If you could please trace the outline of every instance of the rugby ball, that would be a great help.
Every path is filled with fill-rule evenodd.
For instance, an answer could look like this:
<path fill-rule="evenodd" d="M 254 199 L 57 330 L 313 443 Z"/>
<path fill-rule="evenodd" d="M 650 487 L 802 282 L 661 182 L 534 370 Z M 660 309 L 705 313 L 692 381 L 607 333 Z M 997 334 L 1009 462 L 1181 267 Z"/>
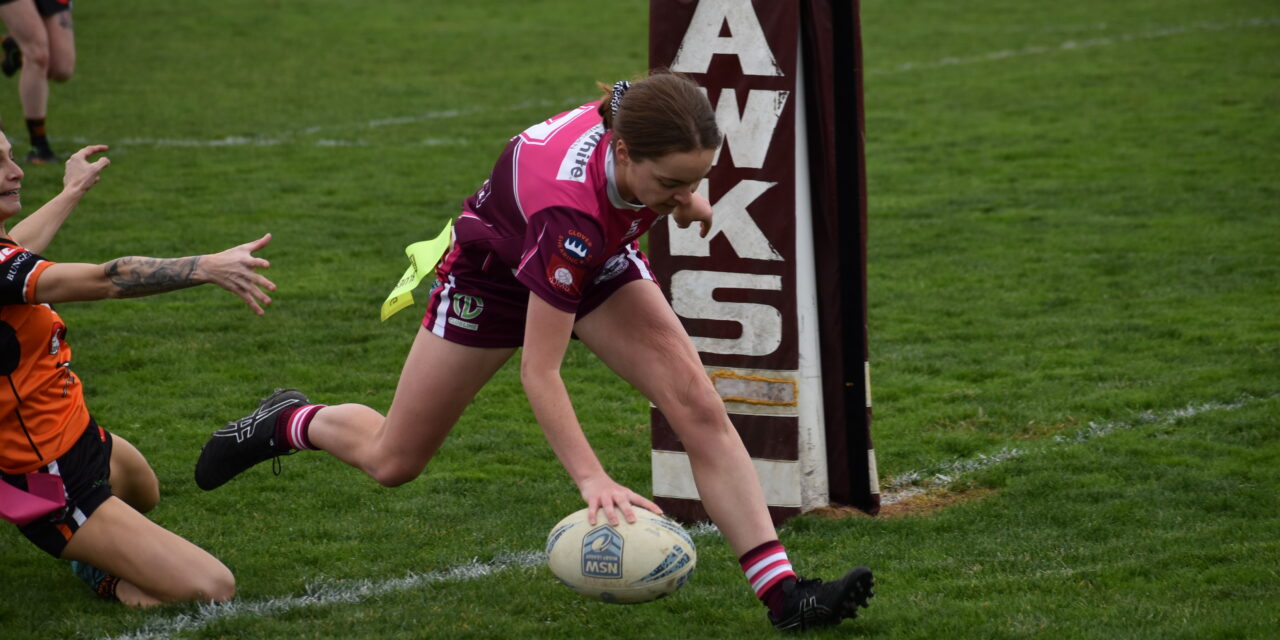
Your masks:
<path fill-rule="evenodd" d="M 687 581 L 696 565 L 696 551 L 690 535 L 677 522 L 635 506 L 636 523 L 628 524 L 618 510 L 619 524 L 615 526 L 609 524 L 602 509 L 598 514 L 596 526 L 589 524 L 585 508 L 568 516 L 555 525 L 548 536 L 546 550 L 550 569 L 561 582 L 581 594 L 604 602 L 626 604 L 647 602 L 673 593 Z"/>

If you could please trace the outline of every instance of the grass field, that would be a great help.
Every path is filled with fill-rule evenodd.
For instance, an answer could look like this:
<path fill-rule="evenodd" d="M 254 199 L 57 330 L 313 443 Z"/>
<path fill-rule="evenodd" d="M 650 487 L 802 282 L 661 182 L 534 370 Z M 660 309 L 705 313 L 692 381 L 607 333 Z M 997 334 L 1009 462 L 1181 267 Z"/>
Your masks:
<path fill-rule="evenodd" d="M 863 0 L 870 221 L 869 316 L 879 465 L 889 502 L 883 518 L 801 516 L 780 530 L 801 573 L 831 577 L 855 563 L 874 567 L 879 595 L 861 618 L 815 637 L 1265 638 L 1280 628 L 1280 176 L 1280 7 L 1272 0 L 1073 2 Z M 200 492 L 190 474 L 208 431 L 249 411 L 273 386 L 297 386 L 322 403 L 358 401 L 386 409 L 422 307 L 379 324 L 377 308 L 404 268 L 403 246 L 433 234 L 484 178 L 504 141 L 527 125 L 594 96 L 594 83 L 631 76 L 646 68 L 647 2 L 520 0 L 477 2 L 116 2 L 77 2 L 78 76 L 52 91 L 49 132 L 61 152 L 89 142 L 111 144 L 112 166 L 45 254 L 55 260 L 100 262 L 125 254 L 173 256 L 216 251 L 272 231 L 270 276 L 280 287 L 266 318 L 253 317 L 234 296 L 206 288 L 139 300 L 61 306 L 92 410 L 101 423 L 139 446 L 157 470 L 165 495 L 153 519 L 218 555 L 237 575 L 239 596 L 231 605 L 134 611 L 93 599 L 81 582 L 7 526 L 0 535 L 0 635 L 6 638 L 772 637 L 724 541 L 713 531 L 698 534 L 700 567 L 677 596 L 630 608 L 591 603 L 557 584 L 538 558 L 547 529 L 581 502 L 538 430 L 510 365 L 483 391 L 422 479 L 388 490 L 321 453 L 287 457 L 279 478 L 265 464 L 214 493 Z M 648 491 L 647 403 L 576 345 L 564 373 L 589 437 L 615 479 Z M 27 151 L 14 81 L 0 79 L 0 109 L 20 157 Z M 23 192 L 29 211 L 57 192 L 60 170 L 30 167 Z"/>

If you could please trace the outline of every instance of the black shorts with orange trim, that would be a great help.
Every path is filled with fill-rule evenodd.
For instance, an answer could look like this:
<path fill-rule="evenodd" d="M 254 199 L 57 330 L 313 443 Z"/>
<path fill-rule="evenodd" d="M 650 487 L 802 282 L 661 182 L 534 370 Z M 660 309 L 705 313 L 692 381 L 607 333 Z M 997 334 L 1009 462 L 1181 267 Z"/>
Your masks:
<path fill-rule="evenodd" d="M 48 17 L 64 11 L 70 11 L 72 8 L 72 0 L 34 0 L 37 11 L 41 17 Z M 9 4 L 17 0 L 0 0 L 0 5 Z"/>
<path fill-rule="evenodd" d="M 111 453 L 113 445 L 112 436 L 91 419 L 84 432 L 70 450 L 54 462 L 36 471 L 62 476 L 67 501 L 62 509 L 19 528 L 23 534 L 37 546 L 54 557 L 60 557 L 70 539 L 96 509 L 112 495 L 109 481 Z M 0 480 L 24 490 L 28 489 L 25 475 L 0 474 Z"/>

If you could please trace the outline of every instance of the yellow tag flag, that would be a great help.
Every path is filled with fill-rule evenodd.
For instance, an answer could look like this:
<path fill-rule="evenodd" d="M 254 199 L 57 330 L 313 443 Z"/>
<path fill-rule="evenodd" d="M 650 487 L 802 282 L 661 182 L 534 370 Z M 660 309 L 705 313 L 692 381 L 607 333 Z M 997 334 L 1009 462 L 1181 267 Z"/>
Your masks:
<path fill-rule="evenodd" d="M 450 247 L 452 242 L 452 220 L 449 220 L 442 231 L 432 240 L 416 242 L 407 246 L 405 252 L 411 264 L 381 307 L 381 320 L 384 321 L 399 311 L 413 304 L 412 290 L 417 287 L 424 278 L 433 272 L 437 263 Z"/>

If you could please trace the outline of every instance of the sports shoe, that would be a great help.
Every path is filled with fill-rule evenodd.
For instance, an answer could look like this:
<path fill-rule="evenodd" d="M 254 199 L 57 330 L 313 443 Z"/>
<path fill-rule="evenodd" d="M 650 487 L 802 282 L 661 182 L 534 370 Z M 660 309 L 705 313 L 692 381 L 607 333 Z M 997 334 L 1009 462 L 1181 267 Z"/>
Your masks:
<path fill-rule="evenodd" d="M 0 42 L 0 49 L 2 49 L 2 58 L 0 58 L 0 69 L 6 77 L 12 77 L 22 66 L 22 56 L 21 51 L 13 37 L 7 34 Z"/>
<path fill-rule="evenodd" d="M 308 404 L 307 397 L 299 391 L 290 389 L 279 389 L 261 402 L 258 409 L 246 417 L 230 422 L 223 428 L 215 431 L 203 447 L 195 468 L 195 479 L 198 486 L 207 491 L 219 487 L 243 471 L 263 461 L 294 453 L 276 445 L 275 437 L 277 417 L 287 408 Z"/>
<path fill-rule="evenodd" d="M 72 560 L 71 565 L 73 573 L 88 585 L 98 597 L 105 599 L 116 599 L 115 590 L 119 579 L 90 564 Z"/>
<path fill-rule="evenodd" d="M 25 159 L 25 164 L 34 165 L 57 164 L 64 160 L 47 147 L 41 148 L 37 147 L 31 149 L 28 153 Z"/>
<path fill-rule="evenodd" d="M 782 613 L 775 617 L 771 612 L 768 616 L 770 621 L 780 631 L 799 631 L 838 624 L 843 619 L 856 617 L 858 607 L 868 607 L 868 599 L 874 596 L 872 589 L 874 585 L 872 573 L 867 567 L 857 567 L 838 580 L 826 584 L 817 579 L 789 581 L 783 584 L 783 602 Z"/>

